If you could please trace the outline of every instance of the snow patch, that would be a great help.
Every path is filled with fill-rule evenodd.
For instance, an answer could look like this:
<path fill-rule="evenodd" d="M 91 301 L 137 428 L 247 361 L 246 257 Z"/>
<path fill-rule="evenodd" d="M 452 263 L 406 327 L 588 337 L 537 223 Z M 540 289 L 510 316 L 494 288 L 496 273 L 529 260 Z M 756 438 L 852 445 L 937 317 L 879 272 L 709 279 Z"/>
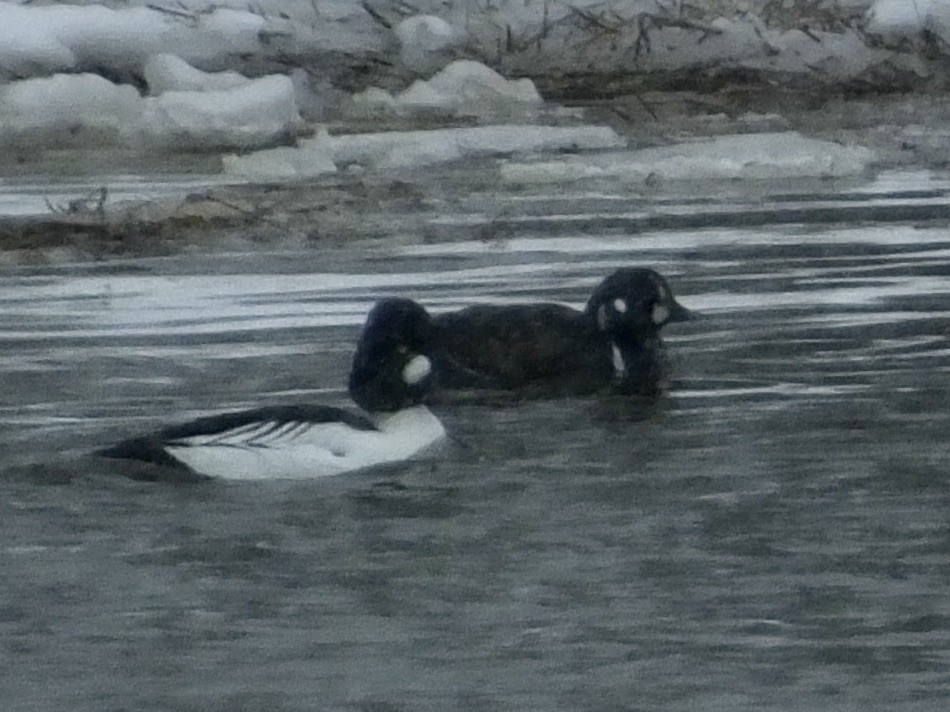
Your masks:
<path fill-rule="evenodd" d="M 774 179 L 813 177 L 835 177 L 862 173 L 876 156 L 870 149 L 858 146 L 846 146 L 826 141 L 806 138 L 794 132 L 721 136 L 709 140 L 693 141 L 671 146 L 634 151 L 585 156 L 573 156 L 551 161 L 525 162 L 509 162 L 502 166 L 502 175 L 505 181 L 529 183 L 566 182 L 582 179 L 608 178 L 637 183 L 659 180 Z"/>

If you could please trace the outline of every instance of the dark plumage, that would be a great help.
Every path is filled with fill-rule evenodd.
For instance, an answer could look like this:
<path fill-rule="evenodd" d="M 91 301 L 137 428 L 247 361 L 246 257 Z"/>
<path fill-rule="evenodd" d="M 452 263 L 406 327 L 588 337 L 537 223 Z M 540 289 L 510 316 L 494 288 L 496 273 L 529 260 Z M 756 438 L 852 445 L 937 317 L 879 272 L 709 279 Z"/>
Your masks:
<path fill-rule="evenodd" d="M 476 306 L 434 317 L 435 340 L 439 347 L 434 360 L 439 387 L 452 388 L 542 389 L 550 394 L 580 394 L 593 392 L 612 384 L 624 393 L 650 393 L 658 389 L 662 368 L 660 330 L 668 322 L 688 320 L 691 313 L 676 301 L 664 278 L 649 268 L 622 268 L 609 275 L 594 291 L 583 312 L 555 304 Z"/>

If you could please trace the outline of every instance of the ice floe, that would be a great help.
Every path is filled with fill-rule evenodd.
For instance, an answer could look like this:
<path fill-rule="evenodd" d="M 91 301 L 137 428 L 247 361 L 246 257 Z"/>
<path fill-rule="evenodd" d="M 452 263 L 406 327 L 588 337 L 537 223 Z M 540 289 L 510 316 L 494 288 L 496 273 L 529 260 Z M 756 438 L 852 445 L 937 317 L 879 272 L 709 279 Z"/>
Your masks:
<path fill-rule="evenodd" d="M 289 178 L 307 178 L 355 164 L 376 170 L 411 169 L 449 161 L 515 154 L 560 151 L 593 151 L 617 149 L 626 146 L 626 141 L 610 128 L 601 126 L 553 127 L 514 124 L 477 127 L 411 131 L 398 131 L 330 136 L 326 131 L 312 139 L 302 139 L 296 149 L 279 149 L 226 157 L 224 163 L 225 172 L 246 177 Z"/>
<path fill-rule="evenodd" d="M 818 177 L 836 177 L 858 174 L 866 170 L 875 158 L 874 152 L 862 146 L 847 146 L 827 141 L 806 138 L 794 132 L 730 135 L 643 150 L 570 156 L 532 162 L 512 161 L 503 165 L 501 171 L 505 181 L 524 183 L 568 182 L 583 179 L 609 178 L 634 183 L 666 181 L 731 179 L 776 179 Z"/>

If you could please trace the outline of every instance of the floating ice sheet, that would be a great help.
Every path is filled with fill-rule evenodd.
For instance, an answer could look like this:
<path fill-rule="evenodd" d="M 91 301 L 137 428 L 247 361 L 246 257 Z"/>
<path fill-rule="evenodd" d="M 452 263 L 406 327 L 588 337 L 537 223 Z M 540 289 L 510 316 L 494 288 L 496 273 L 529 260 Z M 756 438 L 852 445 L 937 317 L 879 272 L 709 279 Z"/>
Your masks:
<path fill-rule="evenodd" d="M 661 180 L 766 179 L 818 177 L 836 177 L 862 173 L 876 157 L 872 150 L 858 146 L 847 146 L 827 141 L 806 138 L 794 132 L 740 135 L 730 135 L 658 148 L 590 155 L 568 156 L 552 160 L 529 162 L 509 162 L 502 166 L 502 176 L 506 181 L 530 183 L 565 182 L 588 178 L 608 178 L 637 183 Z"/>
<path fill-rule="evenodd" d="M 458 159 L 548 151 L 617 149 L 626 145 L 626 141 L 608 127 L 596 126 L 558 127 L 522 125 L 495 125 L 481 127 L 357 134 L 332 136 L 324 132 L 314 138 L 300 141 L 297 149 L 258 152 L 240 157 L 230 157 L 225 160 L 225 172 L 247 176 L 299 178 L 331 172 L 330 165 L 341 166 L 357 164 L 379 169 L 414 168 Z"/>

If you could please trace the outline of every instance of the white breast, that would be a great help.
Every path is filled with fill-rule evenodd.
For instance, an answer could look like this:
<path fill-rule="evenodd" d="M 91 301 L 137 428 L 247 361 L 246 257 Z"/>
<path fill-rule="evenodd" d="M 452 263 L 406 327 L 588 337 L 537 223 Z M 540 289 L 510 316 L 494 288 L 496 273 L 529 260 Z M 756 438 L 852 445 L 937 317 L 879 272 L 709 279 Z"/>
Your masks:
<path fill-rule="evenodd" d="M 439 420 L 425 406 L 416 406 L 395 413 L 378 414 L 374 417 L 377 430 L 359 430 L 340 422 L 324 423 L 293 422 L 275 428 L 275 423 L 264 422 L 212 435 L 205 435 L 180 441 L 181 445 L 168 445 L 165 449 L 170 455 L 199 473 L 217 478 L 239 480 L 290 479 L 309 479 L 340 474 L 381 464 L 405 460 L 421 454 L 444 439 L 445 431 Z"/>

